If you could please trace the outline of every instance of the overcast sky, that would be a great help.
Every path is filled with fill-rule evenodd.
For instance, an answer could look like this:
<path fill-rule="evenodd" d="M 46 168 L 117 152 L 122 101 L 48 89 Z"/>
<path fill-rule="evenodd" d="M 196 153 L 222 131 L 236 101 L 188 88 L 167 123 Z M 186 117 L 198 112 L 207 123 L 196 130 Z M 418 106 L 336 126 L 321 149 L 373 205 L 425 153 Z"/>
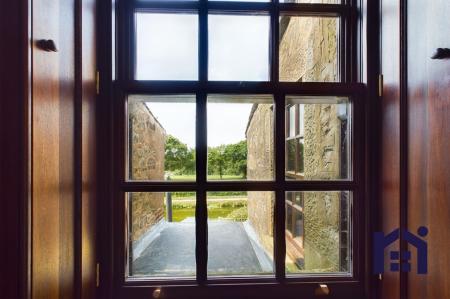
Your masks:
<path fill-rule="evenodd" d="M 198 80 L 198 15 L 152 13 L 152 14 L 137 14 L 137 66 L 136 75 L 137 79 L 156 80 Z M 263 81 L 269 79 L 269 16 L 249 16 L 209 15 L 209 80 L 252 81 Z M 238 104 L 208 103 L 208 146 L 213 146 L 238 142 L 245 139 L 245 132 L 252 104 Z M 165 129 L 167 133 L 173 135 L 191 147 L 195 147 L 195 104 L 189 103 L 166 104 L 162 103 L 147 103 L 148 107 Z"/>
<path fill-rule="evenodd" d="M 245 139 L 245 132 L 252 104 L 235 104 L 209 103 L 207 108 L 208 112 L 208 132 L 207 136 L 208 142 L 208 146 L 217 146 L 223 144 L 235 143 Z M 169 135 L 173 135 L 193 149 L 195 146 L 195 103 L 155 103 L 147 102 L 147 105 Z"/>

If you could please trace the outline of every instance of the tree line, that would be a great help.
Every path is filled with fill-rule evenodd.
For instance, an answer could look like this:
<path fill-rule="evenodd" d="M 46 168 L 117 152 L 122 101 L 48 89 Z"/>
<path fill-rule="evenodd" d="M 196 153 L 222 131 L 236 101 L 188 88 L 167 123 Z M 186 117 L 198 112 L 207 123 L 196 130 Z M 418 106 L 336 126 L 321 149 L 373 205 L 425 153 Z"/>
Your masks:
<path fill-rule="evenodd" d="M 242 178 L 246 178 L 247 172 L 247 142 L 244 140 L 234 144 L 221 145 L 214 147 L 208 147 L 208 175 L 219 175 L 220 178 L 225 175 L 230 175 L 241 176 Z M 190 148 L 175 137 L 171 135 L 168 135 L 166 140 L 165 149 L 165 170 L 178 175 L 187 175 L 195 173 L 195 149 Z"/>

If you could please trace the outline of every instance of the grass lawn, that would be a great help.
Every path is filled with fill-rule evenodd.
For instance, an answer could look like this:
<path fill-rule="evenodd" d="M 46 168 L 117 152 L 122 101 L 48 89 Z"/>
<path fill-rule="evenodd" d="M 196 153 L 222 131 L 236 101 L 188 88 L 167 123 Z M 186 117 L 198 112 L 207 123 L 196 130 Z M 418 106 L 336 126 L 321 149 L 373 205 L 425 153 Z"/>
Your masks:
<path fill-rule="evenodd" d="M 189 217 L 195 217 L 195 208 L 182 208 L 178 209 L 174 209 L 173 212 L 173 222 L 179 222 Z M 208 209 L 208 218 L 211 219 L 224 218 L 230 214 L 235 208 L 230 207 L 232 208 L 218 208 Z"/>
<path fill-rule="evenodd" d="M 225 218 L 234 211 L 238 209 L 246 206 L 247 196 L 247 192 L 232 192 L 229 191 L 225 192 L 213 192 L 208 194 L 208 218 L 210 219 Z M 196 200 L 195 193 L 191 192 L 172 192 L 173 216 L 173 222 L 179 222 L 190 217 L 195 217 L 195 202 Z M 171 175 L 170 177 L 172 181 L 195 181 L 195 175 Z M 230 175 L 223 175 L 222 180 L 242 180 L 242 176 Z M 219 175 L 208 175 L 208 180 L 218 180 L 220 179 Z"/>
<path fill-rule="evenodd" d="M 236 215 L 236 212 L 233 214 L 230 213 L 240 209 L 245 209 L 245 215 L 246 213 L 247 200 L 246 196 L 239 195 L 235 196 L 214 196 L 208 204 L 208 219 L 226 218 L 232 215 Z M 174 222 L 178 222 L 183 220 L 189 217 L 195 217 L 195 197 L 188 196 L 186 197 L 174 197 L 172 203 L 173 208 L 172 213 Z"/>
<path fill-rule="evenodd" d="M 195 175 L 171 175 L 170 178 L 173 181 L 195 181 Z M 236 175 L 223 175 L 222 178 L 222 180 L 243 180 L 242 176 Z M 208 180 L 220 180 L 220 176 L 218 175 L 208 175 Z"/>

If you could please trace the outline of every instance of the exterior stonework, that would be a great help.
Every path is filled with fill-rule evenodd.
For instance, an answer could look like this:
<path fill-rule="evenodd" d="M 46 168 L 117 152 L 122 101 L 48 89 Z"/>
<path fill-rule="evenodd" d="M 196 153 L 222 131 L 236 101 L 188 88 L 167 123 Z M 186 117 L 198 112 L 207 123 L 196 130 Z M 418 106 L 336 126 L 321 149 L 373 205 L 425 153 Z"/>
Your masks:
<path fill-rule="evenodd" d="M 144 102 L 133 102 L 128 105 L 130 119 L 129 117 L 130 159 L 130 165 L 129 169 L 131 178 L 135 180 L 164 180 L 164 158 L 166 133 L 164 129 L 158 122 L 152 114 Z M 145 232 L 149 230 L 154 225 L 164 218 L 164 193 L 132 193 L 130 196 L 130 215 L 132 215 L 131 226 L 131 233 L 130 237 L 133 242 L 139 240 Z"/>
<path fill-rule="evenodd" d="M 337 20 L 330 18 L 316 18 L 284 17 L 279 27 L 285 26 L 280 43 L 280 81 L 324 82 L 337 81 L 338 75 L 336 51 L 337 47 Z M 304 271 L 340 271 L 339 247 L 340 243 L 340 197 L 338 192 L 306 192 L 304 196 L 304 228 L 305 232 L 303 245 Z M 337 116 L 337 105 L 327 104 L 304 104 L 304 179 L 327 180 L 340 178 L 341 126 L 341 122 Z M 273 114 L 268 114 L 265 108 L 257 106 L 250 117 L 247 134 L 248 160 L 248 180 L 273 178 L 274 173 L 273 150 L 274 144 L 265 140 L 267 134 L 261 133 L 272 129 L 273 121 Z M 248 203 L 249 219 L 257 232 L 261 236 L 273 231 L 273 197 L 269 200 L 260 196 L 255 192 L 254 198 L 249 194 Z M 263 244 L 269 252 L 273 251 L 273 244 Z"/>
<path fill-rule="evenodd" d="M 273 105 L 269 104 L 254 104 L 252 110 L 246 136 L 247 142 L 247 178 L 250 180 L 269 180 L 274 179 L 274 160 L 270 158 L 274 156 L 274 139 L 273 130 L 274 126 L 273 109 Z M 261 243 L 269 254 L 273 252 L 273 215 L 275 198 L 273 192 L 248 192 L 248 197 L 247 201 L 248 209 L 248 219 L 258 236 Z"/>
<path fill-rule="evenodd" d="M 252 108 L 249 125 L 248 124 L 247 133 L 251 131 L 251 134 L 246 134 L 247 146 L 247 178 L 251 180 L 274 180 L 274 161 L 268 157 L 274 157 L 274 137 L 273 133 L 274 123 L 273 113 L 274 113 L 272 104 L 254 104 Z"/>
<path fill-rule="evenodd" d="M 311 82 L 336 82 L 338 78 L 336 52 L 337 54 L 337 19 L 333 18 L 301 17 L 290 17 L 284 16 L 284 22 L 280 23 L 285 25 L 284 34 L 279 46 L 280 56 L 280 81 Z"/>
<path fill-rule="evenodd" d="M 340 203 L 339 192 L 306 192 L 304 198 L 304 214 L 305 240 L 304 244 L 305 260 L 305 269 L 321 269 L 328 271 L 339 271 L 339 237 Z M 337 116 L 336 105 L 325 104 L 305 105 L 305 126 L 304 149 L 305 179 L 312 179 L 327 180 L 340 178 L 340 158 L 341 139 L 340 132 L 341 122 Z"/>

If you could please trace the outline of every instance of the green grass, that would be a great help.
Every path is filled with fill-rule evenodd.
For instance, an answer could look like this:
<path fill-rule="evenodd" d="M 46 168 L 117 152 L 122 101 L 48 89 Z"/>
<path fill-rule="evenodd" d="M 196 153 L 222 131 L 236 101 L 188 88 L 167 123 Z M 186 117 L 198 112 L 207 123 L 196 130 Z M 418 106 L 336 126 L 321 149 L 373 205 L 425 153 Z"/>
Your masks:
<path fill-rule="evenodd" d="M 294 263 L 290 263 L 286 262 L 286 272 L 289 273 L 299 273 L 300 271 L 299 267 Z"/>
<path fill-rule="evenodd" d="M 247 199 L 242 197 L 215 197 L 214 200 L 208 203 L 208 218 L 211 219 L 225 218 L 240 219 L 246 219 Z M 195 197 L 189 198 L 186 197 L 182 199 L 178 198 L 178 200 L 174 199 L 172 202 L 173 208 L 172 216 L 174 222 L 178 222 L 182 221 L 187 218 L 191 217 L 195 217 Z M 222 198 L 223 200 L 219 200 Z"/>
<path fill-rule="evenodd" d="M 223 175 L 221 179 L 219 175 L 208 175 L 208 180 L 221 180 L 219 179 L 226 180 L 241 180 L 246 179 L 239 175 Z M 170 176 L 170 180 L 175 181 L 195 181 L 196 177 L 194 174 L 190 174 L 192 175 L 172 175 Z"/>
<path fill-rule="evenodd" d="M 173 209 L 173 222 L 178 222 L 182 221 L 187 218 L 191 217 L 195 217 L 195 208 L 183 208 L 181 209 Z"/>
<path fill-rule="evenodd" d="M 223 191 L 219 192 L 208 192 L 208 198 L 213 198 L 232 197 L 247 197 L 247 192 L 235 191 Z M 193 192 L 173 192 L 172 195 L 172 199 L 175 200 L 185 200 L 190 199 L 195 200 L 195 193 Z"/>
<path fill-rule="evenodd" d="M 234 211 L 236 211 L 236 208 L 230 207 L 226 208 L 212 208 L 208 209 L 208 219 L 212 219 L 225 218 L 229 215 Z M 173 222 L 178 222 L 182 221 L 187 218 L 191 217 L 195 217 L 195 208 L 181 208 L 179 209 L 173 209 Z"/>

